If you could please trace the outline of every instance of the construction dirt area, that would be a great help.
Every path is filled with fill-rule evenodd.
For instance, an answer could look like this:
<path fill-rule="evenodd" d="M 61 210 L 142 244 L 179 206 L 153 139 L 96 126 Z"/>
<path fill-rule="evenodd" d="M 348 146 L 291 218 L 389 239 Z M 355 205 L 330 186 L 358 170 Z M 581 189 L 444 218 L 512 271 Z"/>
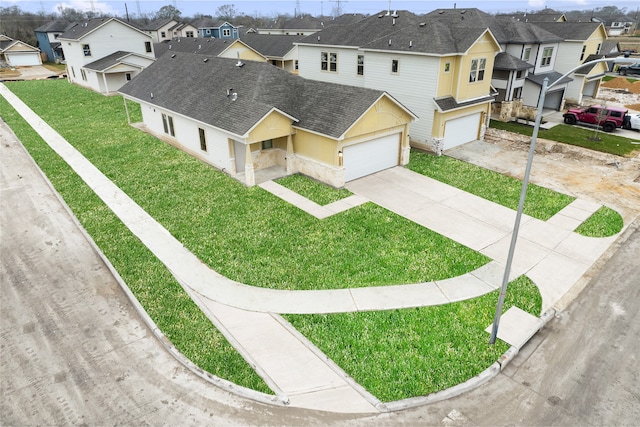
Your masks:
<path fill-rule="evenodd" d="M 529 182 L 552 189 L 565 194 L 600 203 L 619 211 L 627 225 L 640 214 L 640 132 L 637 132 L 638 150 L 630 157 L 621 157 L 543 139 L 538 139 Z M 449 156 L 521 179 L 524 175 L 531 138 L 496 129 L 488 129 L 485 138 L 486 142 L 472 142 L 445 152 Z M 623 105 L 630 109 L 630 113 L 640 113 L 640 80 L 630 90 L 616 87 L 601 89 L 598 99 L 605 103 Z M 622 85 L 617 78 L 611 81 L 616 85 Z"/>

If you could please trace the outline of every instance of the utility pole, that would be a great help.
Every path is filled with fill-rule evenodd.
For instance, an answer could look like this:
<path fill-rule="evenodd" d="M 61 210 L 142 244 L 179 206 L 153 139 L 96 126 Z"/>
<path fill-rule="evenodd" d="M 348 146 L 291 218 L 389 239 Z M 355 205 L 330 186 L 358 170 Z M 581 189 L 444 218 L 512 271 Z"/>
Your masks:
<path fill-rule="evenodd" d="M 333 13 L 334 17 L 336 17 L 342 15 L 342 4 L 348 2 L 345 0 L 330 0 L 331 2 L 336 3 L 335 8 L 334 6 Z"/>

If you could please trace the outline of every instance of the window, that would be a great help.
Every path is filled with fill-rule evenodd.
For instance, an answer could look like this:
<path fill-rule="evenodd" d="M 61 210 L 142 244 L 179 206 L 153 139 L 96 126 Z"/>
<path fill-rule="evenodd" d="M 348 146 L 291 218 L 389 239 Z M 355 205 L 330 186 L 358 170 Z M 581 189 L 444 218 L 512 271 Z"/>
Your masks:
<path fill-rule="evenodd" d="M 166 32 L 162 31 L 161 34 L 161 38 L 165 38 L 166 36 Z"/>
<path fill-rule="evenodd" d="M 327 52 L 321 52 L 321 70 L 333 72 L 337 72 L 337 53 Z"/>
<path fill-rule="evenodd" d="M 76 77 L 75 71 L 74 67 L 71 67 L 72 74 L 75 79 Z"/>
<path fill-rule="evenodd" d="M 395 59 L 393 59 L 391 65 L 391 72 L 394 73 L 398 73 L 399 69 L 399 61 Z"/>
<path fill-rule="evenodd" d="M 130 81 L 132 77 L 131 74 L 132 73 L 126 73 L 125 76 L 127 81 Z"/>
<path fill-rule="evenodd" d="M 516 79 L 522 79 L 524 76 L 524 71 L 522 70 L 520 70 L 516 72 Z M 494 75 L 495 77 L 495 74 Z"/>
<path fill-rule="evenodd" d="M 193 38 L 194 36 L 194 32 L 192 31 L 186 31 L 186 37 L 189 38 Z"/>
<path fill-rule="evenodd" d="M 85 57 L 91 56 L 90 44 L 83 44 L 82 46 L 83 52 Z"/>
<path fill-rule="evenodd" d="M 206 134 L 204 129 L 200 128 L 198 128 L 199 134 L 200 143 L 200 147 L 202 151 L 207 151 L 206 138 Z"/>
<path fill-rule="evenodd" d="M 452 65 L 448 62 L 446 62 L 444 66 L 444 71 L 445 73 L 449 73 L 450 71 L 450 65 Z"/>
<path fill-rule="evenodd" d="M 173 121 L 172 117 L 165 114 L 162 114 L 162 116 L 164 132 L 172 136 L 175 136 Z"/>
<path fill-rule="evenodd" d="M 152 52 L 151 42 L 145 42 L 145 49 L 147 53 L 148 53 Z"/>
<path fill-rule="evenodd" d="M 469 82 L 475 82 L 484 80 L 484 76 L 486 64 L 486 58 L 482 58 L 480 59 L 473 59 L 471 63 L 471 67 L 470 71 Z"/>
<path fill-rule="evenodd" d="M 295 60 L 294 63 L 294 69 L 297 70 L 299 69 L 298 62 L 298 60 Z"/>
<path fill-rule="evenodd" d="M 553 53 L 553 47 L 548 47 L 543 49 L 543 53 L 542 57 L 541 66 L 547 66 L 551 64 L 551 61 Z"/>
<path fill-rule="evenodd" d="M 601 48 L 601 44 L 599 44 L 597 45 L 596 54 L 600 54 L 601 52 L 600 53 Z"/>
<path fill-rule="evenodd" d="M 364 73 L 364 55 L 358 55 L 357 58 L 357 75 L 363 75 Z"/>
<path fill-rule="evenodd" d="M 585 55 L 586 49 L 586 45 L 583 45 L 581 53 L 580 60 L 584 60 L 583 59 Z"/>
<path fill-rule="evenodd" d="M 521 58 L 525 61 L 528 61 L 530 59 L 531 49 L 532 48 L 526 48 L 523 53 L 523 57 Z"/>
<path fill-rule="evenodd" d="M 222 30 L 222 33 L 223 37 L 230 37 L 231 35 L 231 30 L 228 28 L 226 28 Z"/>
<path fill-rule="evenodd" d="M 273 143 L 272 139 L 270 139 L 268 140 L 262 141 L 262 150 L 265 150 L 273 148 Z"/>
<path fill-rule="evenodd" d="M 81 74 L 82 80 L 86 81 L 87 80 L 85 70 L 83 69 L 81 69 Z"/>

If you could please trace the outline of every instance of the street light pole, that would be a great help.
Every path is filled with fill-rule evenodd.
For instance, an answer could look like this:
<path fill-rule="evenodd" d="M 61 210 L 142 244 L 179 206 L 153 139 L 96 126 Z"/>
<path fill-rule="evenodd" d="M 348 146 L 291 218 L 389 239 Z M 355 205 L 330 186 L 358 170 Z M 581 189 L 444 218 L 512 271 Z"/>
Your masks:
<path fill-rule="evenodd" d="M 537 139 L 542 117 L 542 113 L 547 91 L 566 77 L 581 68 L 594 64 L 603 62 L 626 63 L 640 63 L 640 58 L 620 57 L 598 59 L 584 63 L 572 69 L 554 81 L 550 85 L 548 77 L 544 79 L 538 103 L 538 108 L 532 136 L 528 158 L 524 175 L 520 198 L 510 245 L 504 272 L 502 284 L 494 318 L 489 344 L 493 345 L 496 340 L 504 301 L 506 294 L 509 278 L 512 263 L 524 205 Z"/>

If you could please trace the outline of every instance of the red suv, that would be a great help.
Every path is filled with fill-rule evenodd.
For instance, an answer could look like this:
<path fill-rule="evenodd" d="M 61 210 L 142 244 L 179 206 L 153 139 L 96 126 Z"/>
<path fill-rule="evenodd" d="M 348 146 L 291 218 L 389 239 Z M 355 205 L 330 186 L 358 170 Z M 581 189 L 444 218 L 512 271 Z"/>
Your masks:
<path fill-rule="evenodd" d="M 626 109 L 613 106 L 606 107 L 598 105 L 593 105 L 586 108 L 574 108 L 570 109 L 563 115 L 565 123 L 573 125 L 578 122 L 582 122 L 596 125 L 600 125 L 605 132 L 611 132 L 617 128 L 629 128 L 630 118 Z"/>

